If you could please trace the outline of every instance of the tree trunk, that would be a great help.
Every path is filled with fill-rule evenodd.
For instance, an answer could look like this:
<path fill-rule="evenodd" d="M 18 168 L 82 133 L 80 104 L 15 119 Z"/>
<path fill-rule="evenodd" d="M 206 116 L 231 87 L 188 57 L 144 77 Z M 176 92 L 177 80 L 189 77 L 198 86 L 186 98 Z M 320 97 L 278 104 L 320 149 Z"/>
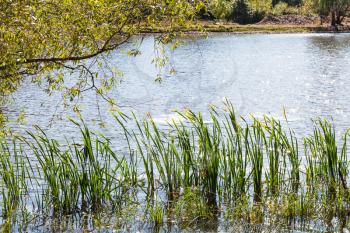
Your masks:
<path fill-rule="evenodd" d="M 336 24 L 341 25 L 342 21 L 341 11 L 337 11 Z"/>
<path fill-rule="evenodd" d="M 322 27 L 323 23 L 323 16 L 321 15 L 319 15 L 320 19 L 320 24 Z"/>
<path fill-rule="evenodd" d="M 336 13 L 333 9 L 331 12 L 331 24 L 332 26 L 336 26 Z"/>
<path fill-rule="evenodd" d="M 277 5 L 279 1 L 280 0 L 272 0 L 272 5 L 273 7 Z"/>

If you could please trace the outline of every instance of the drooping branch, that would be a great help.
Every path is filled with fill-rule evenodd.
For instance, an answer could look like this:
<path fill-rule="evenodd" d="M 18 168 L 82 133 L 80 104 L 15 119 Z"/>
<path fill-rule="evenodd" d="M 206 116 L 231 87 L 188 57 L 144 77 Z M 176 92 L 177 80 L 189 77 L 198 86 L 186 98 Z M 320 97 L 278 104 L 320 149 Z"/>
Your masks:
<path fill-rule="evenodd" d="M 14 0 L 0 6 L 0 93 L 12 93 L 27 76 L 37 76 L 34 81 L 40 81 L 44 75 L 49 85 L 53 84 L 53 89 L 57 88 L 55 79 L 60 83 L 65 70 L 78 70 L 91 79 L 83 85 L 93 83 L 92 87 L 98 91 L 102 90 L 94 84 L 93 80 L 98 77 L 97 73 L 90 73 L 83 66 L 91 59 L 95 58 L 100 59 L 103 53 L 107 53 L 116 49 L 129 41 L 132 36 L 137 34 L 147 28 L 156 28 L 162 25 L 162 21 L 168 27 L 166 31 L 170 34 L 171 30 L 184 26 L 191 20 L 196 10 L 197 1 L 179 0 L 114 0 L 84 1 L 86 0 L 66 1 L 55 0 L 29 1 Z M 57 72 L 59 73 L 59 77 L 48 77 Z M 77 80 L 78 86 L 83 81 Z M 86 89 L 84 85 L 80 91 Z"/>
<path fill-rule="evenodd" d="M 123 44 L 124 44 L 130 39 L 130 35 L 127 35 L 125 39 L 118 43 L 110 45 L 108 45 L 113 38 L 116 34 L 115 32 L 106 42 L 101 48 L 94 52 L 80 56 L 72 56 L 64 57 L 60 58 L 60 57 L 39 58 L 28 58 L 23 60 L 25 61 L 19 61 L 15 63 L 16 66 L 21 65 L 36 63 L 51 63 L 62 62 L 77 61 L 81 61 L 85 60 L 90 59 L 99 55 L 106 52 L 115 50 L 117 48 Z M 8 69 L 11 65 L 2 65 L 4 66 L 0 66 L 0 71 Z"/>

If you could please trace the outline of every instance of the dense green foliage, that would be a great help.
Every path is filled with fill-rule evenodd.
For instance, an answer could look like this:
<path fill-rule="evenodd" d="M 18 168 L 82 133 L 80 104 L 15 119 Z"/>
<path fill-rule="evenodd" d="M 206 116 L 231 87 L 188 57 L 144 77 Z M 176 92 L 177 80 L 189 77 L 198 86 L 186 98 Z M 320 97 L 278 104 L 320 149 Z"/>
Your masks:
<path fill-rule="evenodd" d="M 331 15 L 331 25 L 334 26 L 341 24 L 345 15 L 347 14 L 350 8 L 350 1 L 348 0 L 315 0 L 315 5 L 317 12 L 321 15 Z"/>
<path fill-rule="evenodd" d="M 236 1 L 230 14 L 228 17 L 228 19 L 241 24 L 245 24 L 252 23 L 260 21 L 263 17 L 264 13 L 262 12 L 257 11 L 253 12 L 250 8 L 246 0 L 240 0 Z"/>
<path fill-rule="evenodd" d="M 268 12 L 269 12 L 272 6 L 270 0 L 253 1 L 243 0 L 213 0 L 208 3 L 208 10 L 215 18 L 220 19 L 225 19 L 232 20 L 239 23 L 253 23 L 258 21 L 262 18 L 256 18 L 253 16 L 259 14 L 263 15 Z"/>
<path fill-rule="evenodd" d="M 260 21 L 265 15 L 272 14 L 276 15 L 287 14 L 295 14 L 304 15 L 317 14 L 324 17 L 327 16 L 331 16 L 331 25 L 341 24 L 344 17 L 348 12 L 350 5 L 350 0 L 258 0 L 210 0 L 208 6 L 209 15 L 212 15 L 218 19 L 227 19 L 241 24 L 254 23 Z"/>
<path fill-rule="evenodd" d="M 2 0 L 0 6 L 0 93 L 5 94 L 12 93 L 23 78 L 34 75 L 37 82 L 45 81 L 49 86 L 49 91 L 63 88 L 65 80 L 63 78 L 64 71 L 82 73 L 75 81 L 75 85 L 70 85 L 66 93 L 72 97 L 79 95 L 81 91 L 89 88 L 101 93 L 113 83 L 109 79 L 100 81 L 101 85 L 97 87 L 97 75 L 90 71 L 88 66 L 83 61 L 96 57 L 101 54 L 111 51 L 128 42 L 129 38 L 146 28 L 154 28 L 166 23 L 166 30 L 170 32 L 183 27 L 192 19 L 197 9 L 197 2 L 182 0 L 87 0 L 80 0 L 76 1 L 68 0 L 43 0 L 37 1 L 29 0 L 23 1 L 19 0 L 7 1 Z M 170 39 L 169 35 L 160 37 L 160 41 L 167 43 Z M 51 70 L 55 70 L 55 75 L 48 75 Z"/>

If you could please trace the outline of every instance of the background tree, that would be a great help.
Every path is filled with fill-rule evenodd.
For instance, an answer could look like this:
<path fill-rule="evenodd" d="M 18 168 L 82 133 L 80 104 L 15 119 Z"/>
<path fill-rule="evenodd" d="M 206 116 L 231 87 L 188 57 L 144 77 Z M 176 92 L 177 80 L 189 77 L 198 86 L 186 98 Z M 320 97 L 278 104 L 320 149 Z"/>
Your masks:
<path fill-rule="evenodd" d="M 326 16 L 330 15 L 331 17 L 331 24 L 332 26 L 341 25 L 344 18 L 348 12 L 350 8 L 350 0 L 315 0 L 315 7 L 320 16 Z"/>
<path fill-rule="evenodd" d="M 247 24 L 259 22 L 264 16 L 266 12 L 258 10 L 253 10 L 251 6 L 247 0 L 236 0 L 233 4 L 233 6 L 229 16 L 228 19 L 238 23 L 241 24 Z"/>
<path fill-rule="evenodd" d="M 236 1 L 235 2 L 232 11 L 230 15 L 230 19 L 238 23 L 243 24 L 250 23 L 251 13 L 248 4 L 245 0 L 238 0 Z"/>

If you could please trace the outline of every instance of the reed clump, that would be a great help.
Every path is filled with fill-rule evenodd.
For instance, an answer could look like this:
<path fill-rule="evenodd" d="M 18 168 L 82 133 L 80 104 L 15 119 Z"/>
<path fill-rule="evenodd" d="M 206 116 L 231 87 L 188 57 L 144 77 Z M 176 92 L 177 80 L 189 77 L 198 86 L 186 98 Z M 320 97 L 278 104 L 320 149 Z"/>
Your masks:
<path fill-rule="evenodd" d="M 157 124 L 150 115 L 142 120 L 124 115 L 114 116 L 119 127 L 124 133 L 124 140 L 129 150 L 124 152 L 114 153 L 114 143 L 103 136 L 92 133 L 85 124 L 72 121 L 80 130 L 81 138 L 67 139 L 63 144 L 49 137 L 40 128 L 21 137 L 13 137 L 11 145 L 4 138 L 0 143 L 0 167 L 2 211 L 3 218 L 7 218 L 18 210 L 32 206 L 54 216 L 59 216 L 84 212 L 91 213 L 106 208 L 116 212 L 122 207 L 125 199 L 132 195 L 145 205 L 150 221 L 159 226 L 171 219 L 182 222 L 213 217 L 218 213 L 226 211 L 229 216 L 259 223 L 272 216 L 302 219 L 328 219 L 330 215 L 334 217 L 345 216 L 350 212 L 348 183 L 349 177 L 347 144 L 348 130 L 341 137 L 337 136 L 333 125 L 328 120 L 316 119 L 312 133 L 304 138 L 296 136 L 292 129 L 288 129 L 288 122 L 281 122 L 271 117 L 245 119 L 237 118 L 232 104 L 226 100 L 224 109 L 210 107 L 208 120 L 201 114 L 188 110 L 178 113 L 182 120 L 169 122 L 166 126 Z M 127 127 L 130 122 L 136 124 L 134 130 Z M 162 197 L 165 202 L 161 203 L 155 197 Z"/>

